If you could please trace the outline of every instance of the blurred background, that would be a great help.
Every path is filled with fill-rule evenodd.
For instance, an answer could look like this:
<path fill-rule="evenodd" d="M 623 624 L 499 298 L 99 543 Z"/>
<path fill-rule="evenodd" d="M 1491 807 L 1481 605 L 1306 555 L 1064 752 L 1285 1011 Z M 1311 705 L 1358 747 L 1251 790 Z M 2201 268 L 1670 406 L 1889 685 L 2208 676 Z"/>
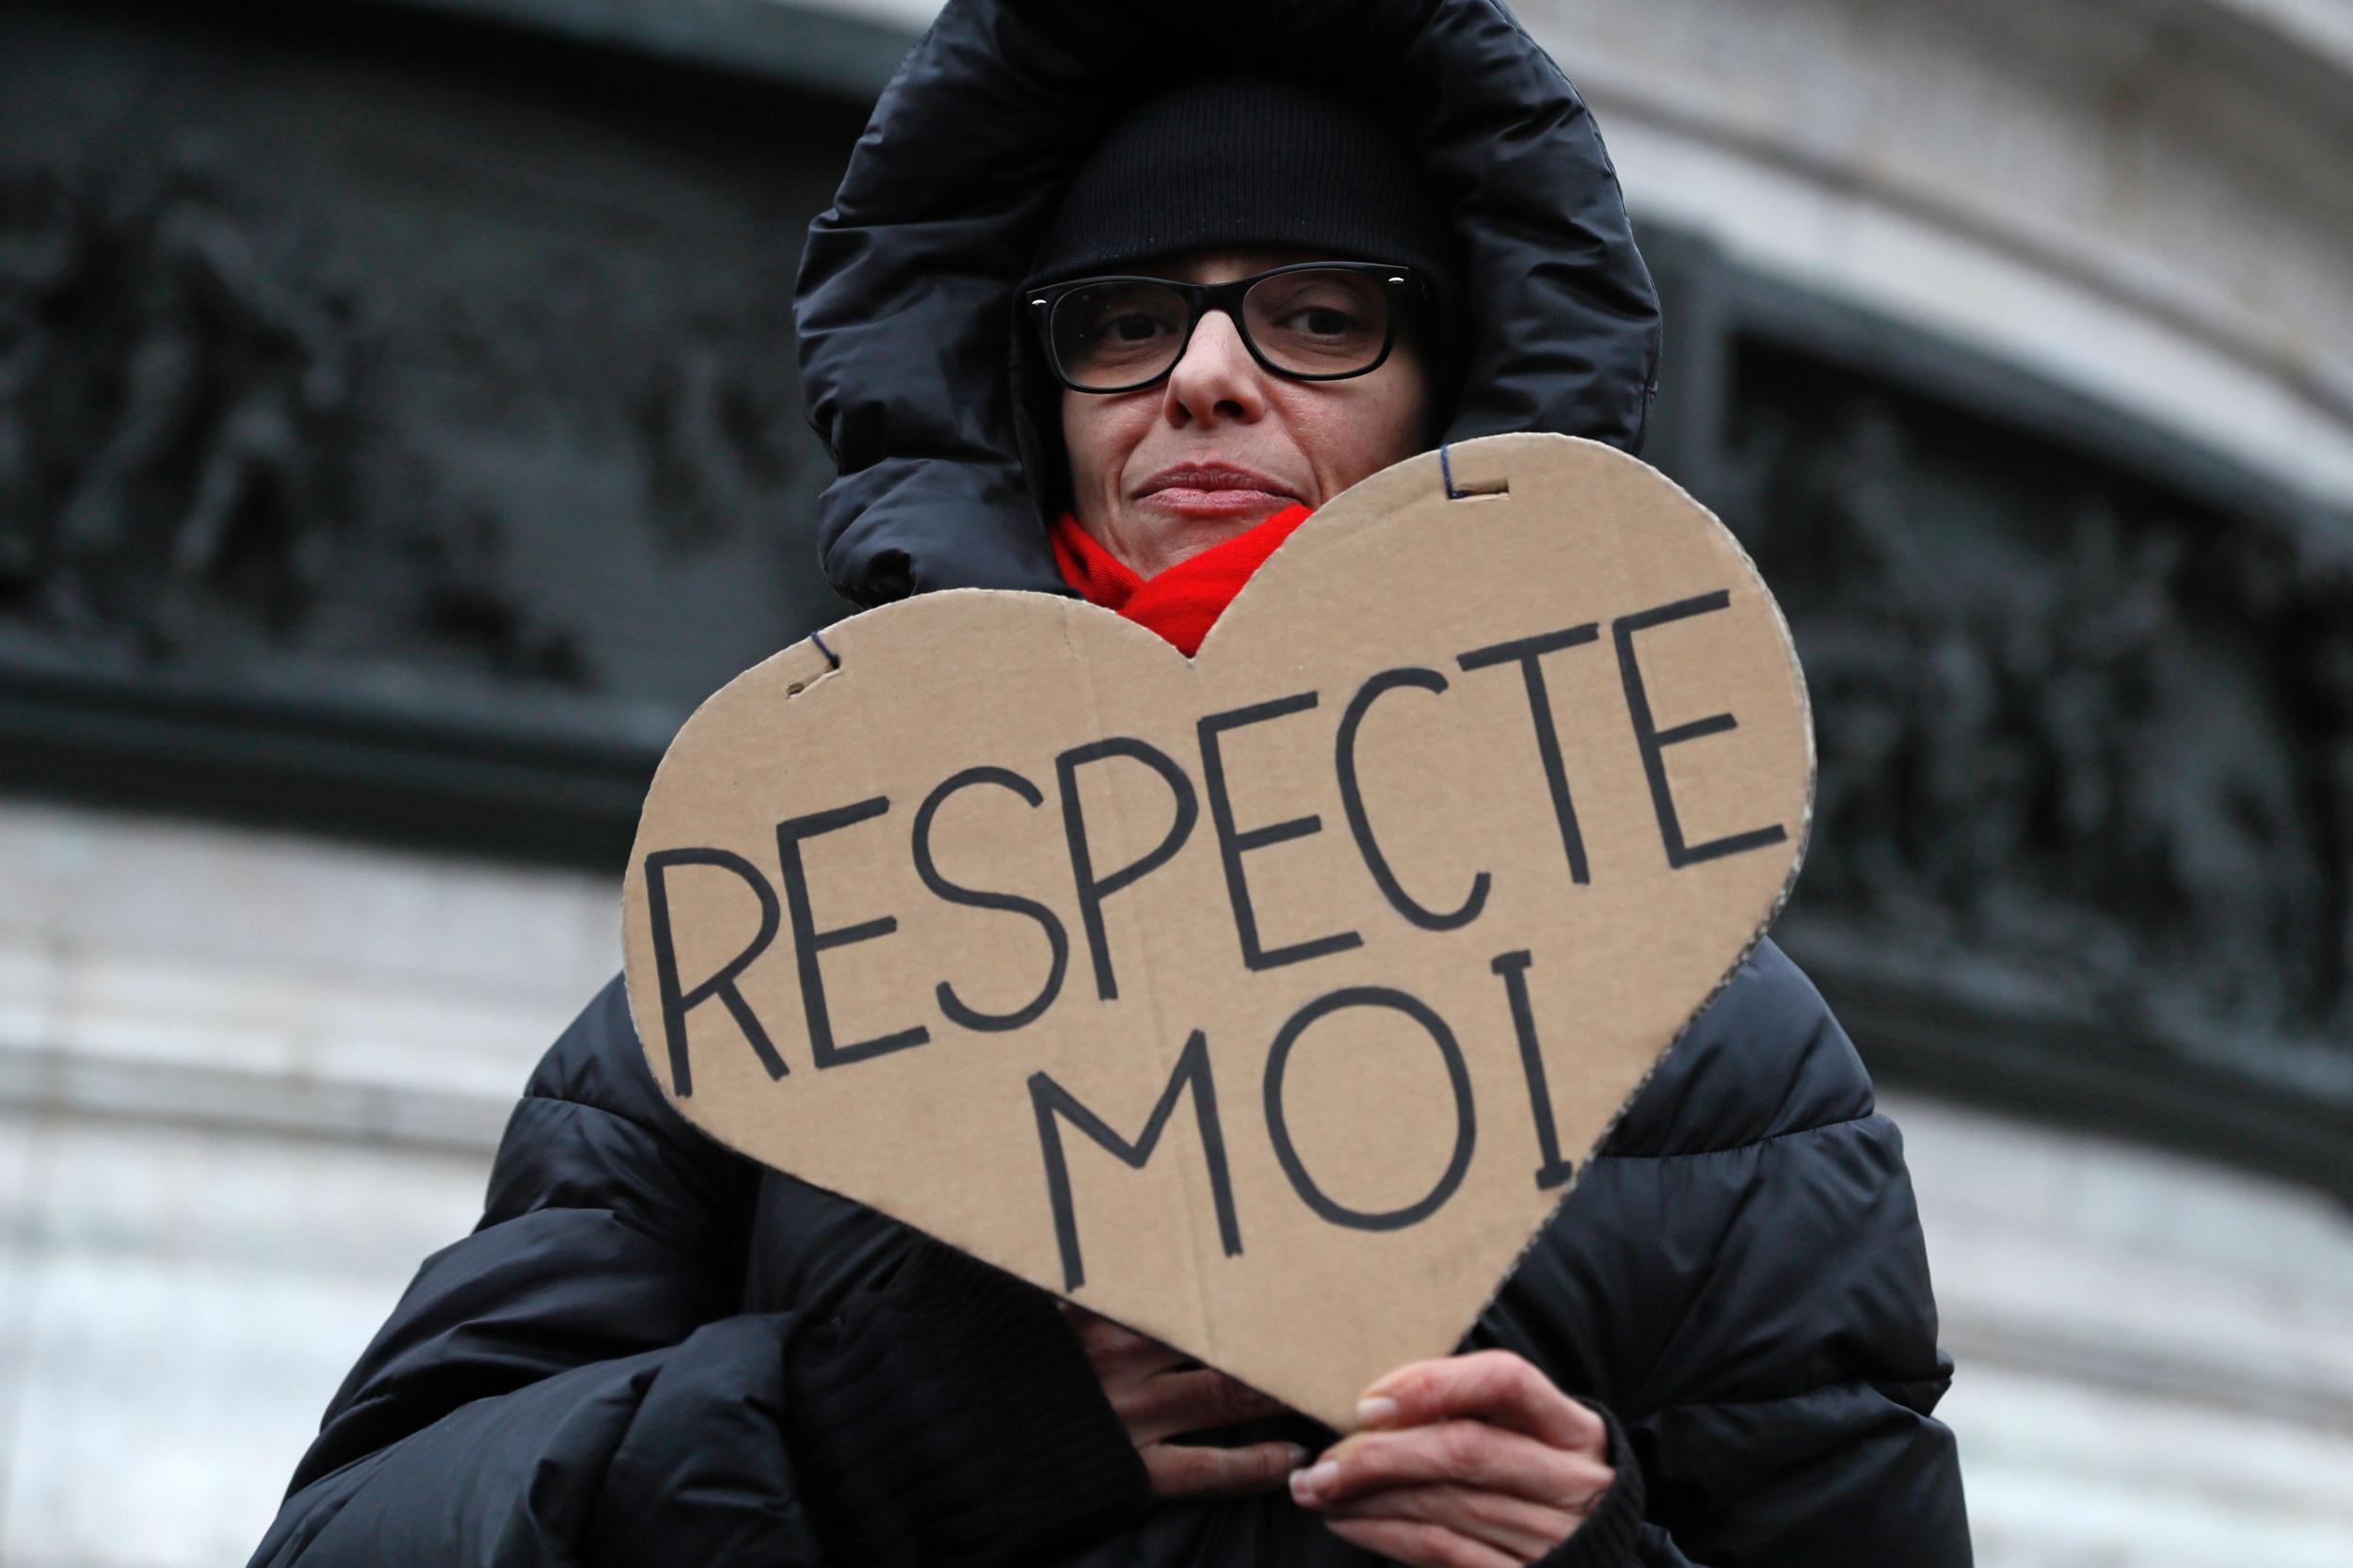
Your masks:
<path fill-rule="evenodd" d="M 788 312 L 797 253 L 884 79 L 936 8 L 919 0 L 216 0 L 205 7 L 8 0 L 0 14 L 0 1555 L 7 1568 L 167 1568 L 243 1560 L 333 1390 L 423 1256 L 472 1226 L 490 1150 L 529 1065 L 617 964 L 617 872 L 653 761 L 695 701 L 747 664 L 845 612 L 816 574 L 808 506 L 829 470 L 802 419 Z M 1823 762 L 1817 849 L 1780 935 L 1841 1013 L 1907 1132 L 1956 1381 L 1950 1399 L 1982 1561 L 1994 1567 L 2353 1564 L 2353 0 L 1523 0 L 1516 8 L 1593 102 L 1667 300 L 1668 363 L 1649 456 L 1728 519 L 1784 599 L 1814 686 Z"/>

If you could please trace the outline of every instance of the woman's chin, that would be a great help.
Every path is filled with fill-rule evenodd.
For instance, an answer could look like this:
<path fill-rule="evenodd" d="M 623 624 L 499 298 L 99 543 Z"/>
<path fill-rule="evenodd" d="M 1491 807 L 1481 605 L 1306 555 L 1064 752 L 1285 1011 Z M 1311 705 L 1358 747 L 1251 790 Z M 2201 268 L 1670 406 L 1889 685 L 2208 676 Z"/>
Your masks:
<path fill-rule="evenodd" d="M 1294 504 L 1286 500 L 1278 505 L 1266 508 L 1262 513 L 1210 520 L 1189 520 L 1181 528 L 1165 531 L 1156 537 L 1148 563 L 1139 574 L 1148 578 L 1203 553 L 1251 530 L 1281 508 Z"/>

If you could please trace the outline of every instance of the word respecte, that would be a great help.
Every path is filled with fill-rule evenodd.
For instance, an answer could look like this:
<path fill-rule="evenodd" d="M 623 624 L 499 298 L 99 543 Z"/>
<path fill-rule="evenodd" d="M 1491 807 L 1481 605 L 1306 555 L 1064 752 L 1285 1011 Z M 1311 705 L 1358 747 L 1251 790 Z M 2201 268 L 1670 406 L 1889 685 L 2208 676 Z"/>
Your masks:
<path fill-rule="evenodd" d="M 893 801 L 878 795 L 780 821 L 775 826 L 783 897 L 750 859 L 716 846 L 674 847 L 648 852 L 643 864 L 665 1047 L 676 1096 L 693 1094 L 687 1016 L 712 1000 L 725 1007 L 772 1080 L 790 1072 L 769 1029 L 743 994 L 739 980 L 789 925 L 810 1062 L 824 1070 L 929 1043 L 930 1028 L 918 1023 L 855 1043 L 839 1041 L 828 1006 L 822 960 L 826 952 L 888 936 L 899 928 L 893 915 L 821 929 L 803 851 L 808 840 L 876 822 L 891 813 Z M 1357 948 L 1362 935 L 1345 931 L 1272 948 L 1262 942 L 1249 887 L 1247 856 L 1323 830 L 1315 815 L 1244 829 L 1237 824 L 1222 746 L 1229 733 L 1318 709 L 1321 695 L 1312 691 L 1202 716 L 1196 724 L 1203 788 L 1165 751 L 1135 737 L 1111 736 L 1062 750 L 1053 760 L 1067 864 L 1096 997 L 1107 1001 L 1119 996 L 1116 966 L 1102 920 L 1105 902 L 1167 864 L 1195 831 L 1206 792 L 1234 926 L 1246 969 L 1259 972 Z M 1642 762 L 1663 855 L 1673 870 L 1785 842 L 1787 827 L 1772 823 L 1694 844 L 1687 839 L 1664 763 L 1669 748 L 1737 728 L 1736 715 L 1723 712 L 1662 729 L 1655 721 L 1636 644 L 1642 632 L 1727 608 L 1729 592 L 1721 590 L 1622 616 L 1609 623 L 1628 721 Z M 929 792 L 914 812 L 909 850 L 922 886 L 947 904 L 1016 915 L 1037 923 L 1051 953 L 1044 984 L 1024 1006 L 995 1014 L 968 1004 L 945 978 L 934 989 L 939 1010 L 951 1023 L 980 1032 L 1015 1032 L 1041 1018 L 1062 995 L 1068 968 L 1070 935 L 1055 910 L 1024 895 L 959 886 L 940 872 L 932 846 L 934 824 L 943 806 L 964 790 L 1006 789 L 1035 808 L 1046 799 L 1036 783 L 1010 768 L 976 765 L 954 772 Z M 1350 696 L 1337 728 L 1333 762 L 1349 833 L 1367 871 L 1391 908 L 1417 928 L 1442 932 L 1469 924 L 1483 911 L 1492 879 L 1481 870 L 1455 908 L 1429 908 L 1402 888 L 1382 849 L 1357 778 L 1357 736 L 1375 705 L 1398 691 L 1447 692 L 1449 680 L 1437 669 L 1409 665 L 1372 674 Z M 1571 881 L 1590 883 L 1590 863 L 1545 679 L 1545 660 L 1599 641 L 1601 623 L 1591 622 L 1465 651 L 1453 661 L 1461 672 L 1516 669 L 1524 685 L 1535 746 Z M 719 869 L 740 879 L 758 899 L 760 923 L 749 942 L 711 973 L 686 981 L 672 938 L 668 877 L 687 866 Z M 1121 760 L 1148 769 L 1165 784 L 1174 808 L 1167 833 L 1146 853 L 1115 869 L 1097 865 L 1089 834 L 1083 783 L 1087 771 Z"/>

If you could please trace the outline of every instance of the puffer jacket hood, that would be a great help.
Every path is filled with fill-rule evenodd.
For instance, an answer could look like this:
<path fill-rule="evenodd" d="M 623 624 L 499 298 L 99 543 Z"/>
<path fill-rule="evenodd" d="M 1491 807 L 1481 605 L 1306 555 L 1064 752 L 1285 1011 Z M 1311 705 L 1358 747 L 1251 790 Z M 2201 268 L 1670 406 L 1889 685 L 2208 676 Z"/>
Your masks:
<path fill-rule="evenodd" d="M 862 605 L 947 586 L 992 586 L 1062 592 L 1041 516 L 1060 491 L 1058 442 L 1029 426 L 1016 388 L 1035 373 L 1013 304 L 1043 228 L 1070 176 L 1107 126 L 1168 75 L 1168 60 L 1239 58 L 1327 83 L 1409 122 L 1465 250 L 1462 383 L 1444 439 L 1548 430 L 1639 450 L 1657 370 L 1660 316 L 1609 160 L 1586 105 L 1559 68 L 1496 0 L 952 0 L 885 89 L 831 206 L 810 229 L 795 297 L 802 371 L 812 424 L 836 458 L 839 475 L 819 503 L 824 568 L 838 590 Z"/>

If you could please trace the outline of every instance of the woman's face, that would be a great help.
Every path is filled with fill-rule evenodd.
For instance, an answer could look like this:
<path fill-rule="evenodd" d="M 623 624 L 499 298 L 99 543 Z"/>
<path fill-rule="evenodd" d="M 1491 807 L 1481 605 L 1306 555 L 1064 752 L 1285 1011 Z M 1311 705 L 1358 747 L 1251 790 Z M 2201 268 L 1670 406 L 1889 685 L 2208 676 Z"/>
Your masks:
<path fill-rule="evenodd" d="M 1316 507 L 1353 483 L 1420 450 L 1431 414 L 1427 372 L 1405 331 L 1380 368 L 1359 377 L 1321 382 L 1291 380 L 1267 371 L 1253 358 L 1229 315 L 1213 310 L 1201 318 L 1181 359 L 1163 382 L 1130 392 L 1100 394 L 1064 391 L 1062 415 L 1077 518 L 1089 534 L 1128 568 L 1146 579 L 1297 504 Z M 1206 251 L 1140 270 L 1183 281 L 1215 283 L 1319 256 L 1295 252 Z"/>

